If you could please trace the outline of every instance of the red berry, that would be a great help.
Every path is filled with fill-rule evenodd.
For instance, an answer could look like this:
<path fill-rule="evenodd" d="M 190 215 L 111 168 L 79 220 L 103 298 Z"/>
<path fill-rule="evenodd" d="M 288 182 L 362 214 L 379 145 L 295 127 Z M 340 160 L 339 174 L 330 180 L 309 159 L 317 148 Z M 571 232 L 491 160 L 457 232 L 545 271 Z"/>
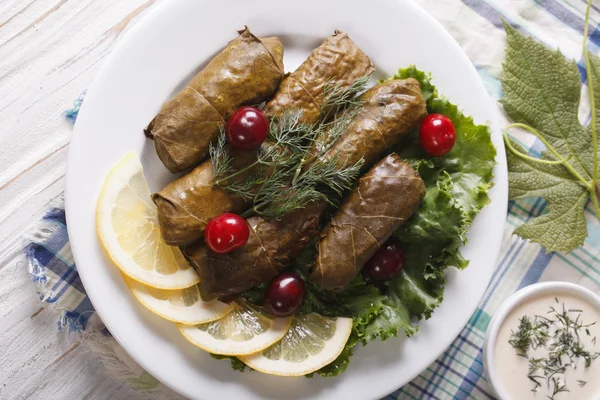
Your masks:
<path fill-rule="evenodd" d="M 370 277 L 376 280 L 383 281 L 391 279 L 397 275 L 403 267 L 404 261 L 404 253 L 401 247 L 396 242 L 388 242 L 381 248 L 377 252 L 365 265 L 364 268 L 365 273 Z"/>
<path fill-rule="evenodd" d="M 244 106 L 239 108 L 229 119 L 226 126 L 226 137 L 229 143 L 234 147 L 239 149 L 248 150 L 257 149 L 267 137 L 269 129 L 269 120 L 261 110 L 255 107 Z"/>
<path fill-rule="evenodd" d="M 305 296 L 305 285 L 303 280 L 298 274 L 291 272 L 286 272 L 280 274 L 272 280 L 267 290 L 265 300 L 265 307 L 268 312 L 278 317 L 286 317 L 292 315 L 303 303 Z"/>
<path fill-rule="evenodd" d="M 204 234 L 204 238 L 207 245 L 210 249 L 216 253 L 227 253 L 245 245 L 248 240 L 250 232 L 246 220 L 237 214 L 229 213 L 225 213 L 211 220 L 207 225 Z"/>
<path fill-rule="evenodd" d="M 446 116 L 439 114 L 429 114 L 422 122 L 420 126 L 419 135 L 420 142 L 425 151 L 430 155 L 437 157 L 442 156 L 450 152 L 454 145 L 456 138 L 456 133 L 452 121 Z"/>

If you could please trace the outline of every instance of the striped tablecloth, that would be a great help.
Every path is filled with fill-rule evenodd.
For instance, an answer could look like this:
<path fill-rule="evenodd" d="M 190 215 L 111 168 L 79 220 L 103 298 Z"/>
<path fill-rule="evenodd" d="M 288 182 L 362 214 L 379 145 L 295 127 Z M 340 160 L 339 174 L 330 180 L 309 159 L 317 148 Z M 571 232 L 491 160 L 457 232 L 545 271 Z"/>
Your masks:
<path fill-rule="evenodd" d="M 491 317 L 502 302 L 516 290 L 539 281 L 559 280 L 578 283 L 600 294 L 600 226 L 589 206 L 586 210 L 589 234 L 584 246 L 568 254 L 546 253 L 544 248 L 520 239 L 511 234 L 516 227 L 529 219 L 544 213 L 545 203 L 542 199 L 529 199 L 522 201 L 509 203 L 502 250 L 495 273 L 482 300 L 470 321 L 447 351 L 418 377 L 402 388 L 386 397 L 386 399 L 495 399 L 483 375 L 482 346 L 486 330 Z M 585 83 L 585 66 L 581 49 L 586 0 L 415 0 L 433 15 L 454 37 L 464 49 L 476 67 L 491 96 L 498 100 L 503 96 L 499 79 L 504 52 L 505 37 L 501 19 L 552 47 L 558 47 L 569 57 L 577 60 Z M 40 298 L 60 313 L 59 329 L 66 327 L 72 332 L 95 331 L 88 343 L 97 350 L 103 361 L 138 390 L 167 390 L 133 362 L 101 328 L 101 322 L 93 323 L 94 311 L 79 279 L 69 246 L 62 201 L 58 199 L 50 206 L 47 216 L 31 230 L 27 238 L 29 243 L 26 248 L 32 280 L 38 284 Z M 593 7 L 590 24 L 589 50 L 597 54 L 600 43 L 598 24 L 600 20 L 600 4 Z M 533 154 L 539 154 L 542 145 L 528 137 L 517 137 L 519 141 Z M 589 106 L 584 98 L 581 108 L 583 119 L 589 121 Z M 74 111 L 68 111 L 67 116 L 73 118 L 80 104 L 78 100 Z"/>

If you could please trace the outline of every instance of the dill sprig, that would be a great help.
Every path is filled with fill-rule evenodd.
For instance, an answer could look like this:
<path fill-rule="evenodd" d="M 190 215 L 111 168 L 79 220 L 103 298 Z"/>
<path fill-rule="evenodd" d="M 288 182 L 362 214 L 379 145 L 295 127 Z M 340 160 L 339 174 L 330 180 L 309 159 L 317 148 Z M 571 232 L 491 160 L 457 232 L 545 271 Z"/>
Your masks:
<path fill-rule="evenodd" d="M 284 215 L 297 208 L 302 208 L 312 201 L 324 201 L 335 206 L 344 191 L 352 187 L 359 173 L 363 163 L 362 159 L 353 165 L 339 167 L 336 158 L 323 162 L 319 160 L 293 177 L 295 170 L 278 170 L 267 178 L 256 194 L 254 200 L 254 206 L 244 215 L 257 214 L 275 218 Z"/>
<path fill-rule="evenodd" d="M 519 356 L 529 359 L 528 368 L 528 378 L 534 385 L 531 391 L 536 392 L 544 382 L 553 394 L 547 398 L 553 400 L 557 394 L 569 391 L 565 381 L 565 373 L 569 367 L 575 369 L 577 360 L 583 359 L 586 368 L 590 367 L 593 361 L 599 357 L 600 353 L 587 351 L 581 339 L 581 335 L 591 336 L 589 327 L 597 323 L 584 324 L 581 316 L 582 310 L 576 309 L 567 309 L 562 302 L 562 308 L 558 309 L 551 305 L 546 316 L 538 315 L 534 316 L 533 320 L 527 316 L 520 318 L 517 332 L 511 331 L 509 340 L 509 344 L 514 348 Z M 547 356 L 537 358 L 529 357 L 529 351 L 541 347 L 548 350 Z M 584 386 L 587 382 L 578 380 L 579 386 Z M 570 314 L 578 314 L 574 319 Z M 596 344 L 593 338 L 590 343 Z M 556 297 L 556 303 L 560 303 Z"/>
<path fill-rule="evenodd" d="M 223 129 L 216 143 L 210 147 L 210 154 L 214 175 L 213 184 L 252 202 L 252 206 L 244 215 L 256 214 L 278 218 L 313 201 L 325 201 L 335 206 L 345 190 L 350 189 L 359 175 L 364 160 L 347 165 L 334 156 L 323 160 L 323 156 L 347 129 L 350 123 L 362 111 L 362 104 L 357 95 L 364 90 L 369 77 L 363 77 L 349 87 L 326 84 L 323 93 L 324 102 L 321 111 L 321 120 L 314 124 L 307 124 L 302 121 L 302 112 L 298 110 L 287 111 L 270 124 L 269 139 L 256 153 L 256 160 L 248 165 L 236 170 L 228 146 Z"/>
<path fill-rule="evenodd" d="M 219 136 L 216 144 L 211 142 L 209 146 L 209 155 L 211 160 L 213 171 L 215 177 L 224 176 L 231 171 L 232 167 L 232 158 L 230 154 L 227 149 L 227 142 L 224 130 L 224 126 L 221 124 Z"/>
<path fill-rule="evenodd" d="M 312 124 L 307 124 L 302 122 L 302 116 L 303 114 L 301 110 L 286 111 L 275 123 L 271 123 L 269 135 L 270 140 L 275 143 L 275 147 L 281 146 L 287 149 L 292 155 L 296 156 L 309 152 L 311 144 L 319 133 L 319 127 Z M 263 146 L 261 150 L 265 147 Z"/>
<path fill-rule="evenodd" d="M 517 350 L 517 354 L 522 357 L 528 358 L 527 353 L 528 350 L 531 345 L 532 338 L 533 326 L 528 316 L 525 316 L 520 319 L 518 331 L 516 333 L 511 331 L 511 338 L 508 343 Z"/>
<path fill-rule="evenodd" d="M 566 388 L 566 384 L 561 382 L 559 378 L 554 377 L 551 379 L 553 392 L 551 396 L 547 396 L 549 400 L 553 400 L 557 394 L 561 393 L 562 392 L 568 392 L 570 391 Z"/>
<path fill-rule="evenodd" d="M 332 84 L 331 82 L 327 82 L 324 86 L 323 91 L 323 103 L 320 108 L 322 121 L 329 121 L 333 115 L 341 110 L 354 106 L 360 106 L 360 100 L 357 95 L 365 90 L 369 80 L 369 76 L 363 76 L 348 87 L 344 87 L 339 84 Z"/>

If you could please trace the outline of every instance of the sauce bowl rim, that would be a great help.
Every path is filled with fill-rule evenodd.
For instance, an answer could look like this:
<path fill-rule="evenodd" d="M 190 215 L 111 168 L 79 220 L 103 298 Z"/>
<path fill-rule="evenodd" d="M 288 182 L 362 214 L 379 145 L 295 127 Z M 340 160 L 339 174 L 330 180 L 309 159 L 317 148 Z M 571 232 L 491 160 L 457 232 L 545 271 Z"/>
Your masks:
<path fill-rule="evenodd" d="M 589 301 L 596 309 L 600 314 L 600 297 L 589 289 L 575 283 L 558 281 L 547 281 L 533 284 L 518 290 L 505 300 L 502 303 L 491 319 L 486 332 L 483 349 L 483 358 L 484 374 L 495 395 L 502 400 L 511 400 L 502 386 L 495 364 L 495 347 L 499 330 L 508 315 L 518 306 L 530 299 L 549 293 L 556 295 L 563 293 L 573 294 L 584 299 Z"/>

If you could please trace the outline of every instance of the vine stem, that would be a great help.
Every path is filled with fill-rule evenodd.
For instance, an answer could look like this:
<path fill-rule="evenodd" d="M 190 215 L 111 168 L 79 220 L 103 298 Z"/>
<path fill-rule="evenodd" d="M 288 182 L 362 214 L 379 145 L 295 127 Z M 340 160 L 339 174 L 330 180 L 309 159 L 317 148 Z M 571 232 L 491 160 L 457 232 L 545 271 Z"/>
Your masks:
<path fill-rule="evenodd" d="M 229 175 L 224 178 L 215 180 L 213 183 L 213 186 L 217 186 L 222 184 L 224 181 L 229 180 L 246 172 L 260 163 L 259 161 L 254 162 L 248 166 Z"/>
<path fill-rule="evenodd" d="M 226 181 L 236 177 L 250 170 L 258 165 L 271 166 L 276 167 L 280 164 L 264 161 L 259 159 L 249 165 L 221 179 L 218 179 L 213 182 L 213 186 L 217 186 L 222 184 Z M 270 153 L 266 154 L 270 157 Z"/>
<path fill-rule="evenodd" d="M 587 47 L 590 11 L 592 3 L 592 0 L 588 0 L 586 12 L 583 39 L 583 52 L 585 60 L 588 81 L 591 115 L 591 130 L 593 150 L 593 174 L 589 189 L 597 218 L 600 218 L 600 209 L 597 198 L 595 188 L 598 176 L 598 150 L 596 126 L 595 93 L 594 95 L 594 80 L 592 68 Z"/>
<path fill-rule="evenodd" d="M 600 208 L 597 196 L 596 197 L 595 189 L 593 188 L 591 189 L 590 190 L 590 195 L 592 199 L 592 202 L 594 206 L 594 210 L 598 219 L 600 219 Z"/>
<path fill-rule="evenodd" d="M 593 188 L 592 184 L 583 178 L 572 166 L 568 161 L 570 156 L 566 159 L 562 157 L 546 139 L 535 129 L 525 124 L 519 123 L 513 123 L 506 127 L 504 133 L 504 139 L 507 146 L 515 155 L 527 160 L 550 165 L 562 164 L 566 168 L 588 189 Z M 517 127 L 527 130 L 539 139 L 554 156 L 559 159 L 555 161 L 547 160 L 532 157 L 523 153 L 522 153 L 513 146 L 508 136 L 508 130 Z"/>

